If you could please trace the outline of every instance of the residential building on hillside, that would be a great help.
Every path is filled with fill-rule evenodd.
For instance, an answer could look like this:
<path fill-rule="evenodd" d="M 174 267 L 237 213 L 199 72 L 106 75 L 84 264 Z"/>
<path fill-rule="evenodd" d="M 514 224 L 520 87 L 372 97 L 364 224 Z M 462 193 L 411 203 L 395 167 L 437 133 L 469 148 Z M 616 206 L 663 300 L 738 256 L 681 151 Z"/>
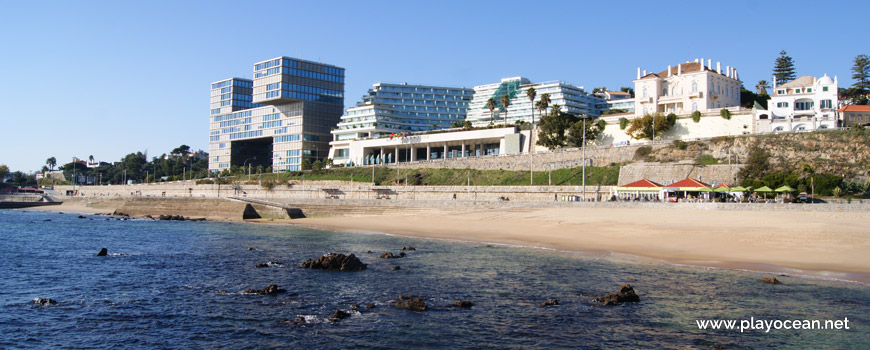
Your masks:
<path fill-rule="evenodd" d="M 870 125 L 870 105 L 848 105 L 838 110 L 839 114 L 844 126 L 860 125 L 865 126 Z"/>
<path fill-rule="evenodd" d="M 331 137 L 330 130 L 339 122 L 343 107 L 345 68 L 321 63 L 286 57 L 278 57 L 253 64 L 253 79 L 232 78 L 216 82 L 211 85 L 211 108 L 209 128 L 209 170 L 216 171 L 228 169 L 232 166 L 259 166 L 270 167 L 275 171 L 287 171 L 300 170 L 302 159 L 311 161 L 327 158 Z"/>
<path fill-rule="evenodd" d="M 485 126 L 491 123 L 496 125 L 503 124 L 514 124 L 518 121 L 531 122 L 533 112 L 537 123 L 542 113 L 534 107 L 534 103 L 538 102 L 543 94 L 549 94 L 550 100 L 549 106 L 560 105 L 563 112 L 587 115 L 591 117 L 598 117 L 608 107 L 603 98 L 585 92 L 583 87 L 557 81 L 533 83 L 527 78 L 519 77 L 503 78 L 500 83 L 487 84 L 474 87 L 474 97 L 469 105 L 466 120 L 470 121 L 474 126 Z M 529 101 L 526 92 L 531 86 L 535 88 L 537 95 L 534 102 Z M 510 104 L 506 110 L 502 107 L 501 98 L 504 94 L 510 96 Z M 492 115 L 486 105 L 490 97 L 496 101 L 496 107 Z"/>
<path fill-rule="evenodd" d="M 620 111 L 617 113 L 633 113 L 635 101 L 629 92 L 613 91 L 604 91 L 598 95 L 604 98 L 607 106 L 606 110 L 611 111 Z"/>
<path fill-rule="evenodd" d="M 706 65 L 703 58 L 692 62 L 681 63 L 675 66 L 668 66 L 666 70 L 656 73 L 649 73 L 638 68 L 635 82 L 635 116 L 657 113 L 684 115 L 697 111 L 705 112 L 729 107 L 740 106 L 740 88 L 742 84 L 737 69 L 729 66 L 722 67 L 721 63 L 717 61 L 715 69 L 712 65 L 712 60 L 707 60 Z"/>
<path fill-rule="evenodd" d="M 837 107 L 838 95 L 837 77 L 832 79 L 826 75 L 817 79 L 811 76 L 802 76 L 779 86 L 774 78 L 771 98 L 768 103 L 768 110 L 757 110 L 756 113 L 760 132 L 807 131 L 811 131 L 838 127 Z"/>

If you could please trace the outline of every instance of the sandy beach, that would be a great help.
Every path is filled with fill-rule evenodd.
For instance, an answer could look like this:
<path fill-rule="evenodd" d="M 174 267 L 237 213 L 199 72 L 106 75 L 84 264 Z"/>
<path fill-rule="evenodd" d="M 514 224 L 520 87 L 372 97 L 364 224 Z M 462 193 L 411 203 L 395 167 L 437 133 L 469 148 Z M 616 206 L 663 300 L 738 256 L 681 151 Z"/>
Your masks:
<path fill-rule="evenodd" d="M 460 214 L 442 212 L 436 209 L 428 214 L 343 217 L 297 219 L 294 223 L 322 229 L 345 231 L 373 231 L 405 236 L 509 244 L 605 254 L 619 253 L 682 264 L 796 274 L 842 279 L 870 283 L 870 213 L 860 212 L 734 211 L 657 209 L 552 208 L 548 209 L 524 209 L 499 212 L 491 211 Z"/>
<path fill-rule="evenodd" d="M 496 210 L 471 209 L 462 213 L 432 208 L 424 211 L 396 212 L 385 215 L 328 217 L 281 220 L 264 219 L 247 221 L 277 224 L 295 224 L 327 230 L 347 232 L 376 232 L 413 237 L 505 244 L 582 252 L 610 256 L 626 254 L 625 258 L 692 265 L 824 277 L 870 283 L 870 213 L 857 211 L 846 212 L 806 211 L 742 211 L 662 208 L 551 208 Z M 88 207 L 83 201 L 68 201 L 59 206 L 27 209 L 88 213 L 111 213 L 113 209 Z"/>

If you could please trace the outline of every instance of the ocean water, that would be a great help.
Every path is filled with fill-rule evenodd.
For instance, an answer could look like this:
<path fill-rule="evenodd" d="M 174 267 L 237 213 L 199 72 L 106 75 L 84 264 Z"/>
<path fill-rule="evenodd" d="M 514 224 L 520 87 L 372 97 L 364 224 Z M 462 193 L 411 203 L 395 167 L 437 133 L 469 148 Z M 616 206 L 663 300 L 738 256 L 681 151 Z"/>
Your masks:
<path fill-rule="evenodd" d="M 99 216 L 51 212 L 0 211 L 0 349 L 112 348 L 218 348 L 241 349 L 286 348 L 364 349 L 403 348 L 487 348 L 508 349 L 551 348 L 760 349 L 785 348 L 809 349 L 870 348 L 870 285 L 849 282 L 777 276 L 784 284 L 772 285 L 758 282 L 766 274 L 650 263 L 621 262 L 598 256 L 528 248 L 395 237 L 387 235 L 335 233 L 292 226 L 207 222 L 116 221 Z M 850 330 L 698 330 L 696 319 L 751 319 L 770 320 L 849 319 Z M 330 252 L 354 253 L 370 266 L 363 272 L 330 272 L 298 268 L 300 262 Z M 614 292 L 626 281 L 634 287 L 642 302 L 601 307 L 589 295 Z M 421 296 L 431 308 L 426 312 L 411 312 L 390 307 L 390 301 L 400 294 Z M 288 291 L 272 297 L 237 293 L 248 288 L 261 288 L 273 283 Z M 384 251 L 398 252 L 404 245 L 417 247 L 404 258 L 388 260 L 377 258 Z M 351 312 L 351 317 L 333 323 L 327 319 L 337 309 Z M 457 298 L 475 303 L 471 309 L 448 308 Z M 34 298 L 56 299 L 57 305 L 36 306 Z M 256 269 L 255 264 L 277 260 L 285 265 Z M 540 307 L 537 303 L 552 298 L 559 300 L 559 306 Z M 351 304 L 371 304 L 376 307 L 350 311 Z M 109 248 L 110 257 L 95 257 L 101 247 Z M 282 322 L 304 316 L 305 324 Z"/>

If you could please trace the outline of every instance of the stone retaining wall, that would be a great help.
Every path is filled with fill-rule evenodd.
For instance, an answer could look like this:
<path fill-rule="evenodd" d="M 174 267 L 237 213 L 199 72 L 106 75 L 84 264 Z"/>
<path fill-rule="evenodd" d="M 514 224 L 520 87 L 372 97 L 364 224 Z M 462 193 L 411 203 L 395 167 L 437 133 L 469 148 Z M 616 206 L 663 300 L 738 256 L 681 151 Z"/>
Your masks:
<path fill-rule="evenodd" d="M 621 167 L 620 170 L 618 184 L 623 185 L 637 181 L 644 178 L 665 185 L 670 184 L 688 177 L 702 181 L 707 183 L 716 184 L 725 182 L 733 185 L 735 177 L 744 164 L 724 165 L 704 165 L 669 163 L 633 163 Z"/>

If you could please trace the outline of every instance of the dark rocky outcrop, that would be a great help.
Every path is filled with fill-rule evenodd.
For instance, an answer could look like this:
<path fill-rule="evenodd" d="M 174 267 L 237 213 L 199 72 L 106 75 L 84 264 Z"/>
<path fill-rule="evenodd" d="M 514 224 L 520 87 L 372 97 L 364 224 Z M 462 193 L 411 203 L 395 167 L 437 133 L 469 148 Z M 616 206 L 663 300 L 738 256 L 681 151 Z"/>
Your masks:
<path fill-rule="evenodd" d="M 559 303 L 557 299 L 551 299 L 538 303 L 539 306 L 552 306 L 559 305 Z"/>
<path fill-rule="evenodd" d="M 85 219 L 86 217 L 82 215 L 79 215 L 78 218 L 81 219 Z"/>
<path fill-rule="evenodd" d="M 760 281 L 764 283 L 775 284 L 781 284 L 781 282 L 774 277 L 765 277 L 760 280 Z"/>
<path fill-rule="evenodd" d="M 276 295 L 285 292 L 286 290 L 278 288 L 277 285 L 273 284 L 261 289 L 247 289 L 242 292 L 249 294 L 270 295 Z"/>
<path fill-rule="evenodd" d="M 366 308 L 371 309 L 376 307 L 376 305 L 372 303 L 370 303 L 365 305 Z"/>
<path fill-rule="evenodd" d="M 407 255 L 403 252 L 401 252 L 399 253 L 394 255 L 392 252 L 385 252 L 380 255 L 380 258 L 386 259 L 390 259 L 401 258 L 405 257 Z"/>
<path fill-rule="evenodd" d="M 327 255 L 319 257 L 316 261 L 309 259 L 300 265 L 304 268 L 343 271 L 359 271 L 367 269 L 367 265 L 363 263 L 353 254 L 345 256 L 344 254 L 336 253 L 331 253 Z"/>
<path fill-rule="evenodd" d="M 397 265 L 397 266 L 390 267 L 392 268 L 390 269 L 394 271 L 398 270 L 401 270 L 401 267 Z"/>
<path fill-rule="evenodd" d="M 303 325 L 307 323 L 304 317 L 300 316 L 292 320 L 286 319 L 281 322 L 283 322 L 287 324 L 296 325 Z"/>
<path fill-rule="evenodd" d="M 465 300 L 456 300 L 454 304 L 451 306 L 462 308 L 471 308 L 473 305 L 473 303 L 469 301 Z"/>
<path fill-rule="evenodd" d="M 607 294 L 602 297 L 597 298 L 596 300 L 604 305 L 616 305 L 627 302 L 639 302 L 640 300 L 639 296 L 635 292 L 629 283 L 621 286 L 619 292 Z"/>
<path fill-rule="evenodd" d="M 410 246 L 407 246 L 402 248 L 403 251 L 413 251 L 417 250 L 415 248 Z"/>
<path fill-rule="evenodd" d="M 101 248 L 101 249 L 97 254 L 96 256 L 107 256 L 107 248 Z"/>
<path fill-rule="evenodd" d="M 247 249 L 248 251 L 252 251 L 256 249 L 252 247 L 248 247 Z"/>
<path fill-rule="evenodd" d="M 266 263 L 257 263 L 259 264 L 255 265 L 255 268 L 264 268 L 272 266 L 280 266 L 284 265 L 280 262 L 270 261 Z"/>
<path fill-rule="evenodd" d="M 338 320 L 344 319 L 351 316 L 351 314 L 341 310 L 335 310 L 333 314 L 329 319 Z"/>
<path fill-rule="evenodd" d="M 44 305 L 53 305 L 57 303 L 55 300 L 48 298 L 36 298 L 33 300 L 35 304 L 46 306 Z"/>
<path fill-rule="evenodd" d="M 427 311 L 428 307 L 422 299 L 416 296 L 407 296 L 399 295 L 393 303 L 396 308 L 419 312 Z"/>

